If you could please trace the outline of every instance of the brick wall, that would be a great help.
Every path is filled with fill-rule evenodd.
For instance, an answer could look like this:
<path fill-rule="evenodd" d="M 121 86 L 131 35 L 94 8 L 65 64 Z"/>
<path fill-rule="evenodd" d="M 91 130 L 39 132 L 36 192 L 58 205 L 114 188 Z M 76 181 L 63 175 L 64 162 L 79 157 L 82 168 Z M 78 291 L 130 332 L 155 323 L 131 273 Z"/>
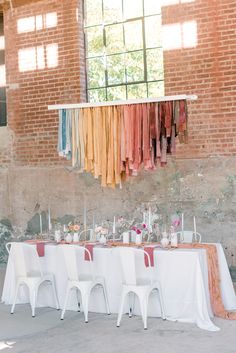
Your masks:
<path fill-rule="evenodd" d="M 181 1 L 183 3 L 177 5 L 163 6 L 163 25 L 174 29 L 176 36 L 172 47 L 182 46 L 181 49 L 171 49 L 166 42 L 167 49 L 164 53 L 166 94 L 193 93 L 197 94 L 199 98 L 197 102 L 190 104 L 189 137 L 189 144 L 178 149 L 178 157 L 205 157 L 217 155 L 236 155 L 236 36 L 236 3 L 232 0 L 196 0 L 194 1 Z M 178 43 L 177 33 L 181 27 L 181 39 Z M 165 2 L 180 3 L 174 0 Z"/>
<path fill-rule="evenodd" d="M 57 130 L 58 118 L 56 112 L 49 112 L 47 108 L 48 104 L 77 102 L 85 99 L 85 78 L 83 60 L 83 39 L 79 31 L 81 18 L 78 14 L 78 1 L 74 0 L 66 1 L 56 1 L 44 0 L 37 3 L 16 8 L 12 11 L 8 10 L 5 13 L 5 29 L 7 76 L 7 82 L 10 86 L 7 97 L 8 109 L 8 125 L 14 134 L 13 155 L 14 163 L 18 165 L 49 165 L 61 163 L 57 155 L 56 147 L 57 143 Z M 27 61 L 30 56 L 31 60 Z"/>
<path fill-rule="evenodd" d="M 8 123 L 13 142 L 10 157 L 3 155 L 2 164 L 11 162 L 17 165 L 39 165 L 43 166 L 67 163 L 58 158 L 56 149 L 57 139 L 57 113 L 47 111 L 47 104 L 78 102 L 85 100 L 85 81 L 83 53 L 83 39 L 80 31 L 81 15 L 77 18 L 77 9 L 82 3 L 76 0 L 64 1 L 43 0 L 33 4 L 16 8 L 12 11 L 5 10 L 5 22 L 7 82 L 10 86 L 7 96 L 8 106 Z M 198 158 L 216 155 L 236 155 L 236 43 L 235 38 L 236 11 L 235 0 L 191 0 L 187 1 L 169 0 L 163 2 L 163 24 L 165 53 L 164 51 L 166 95 L 186 93 L 199 95 L 198 101 L 189 104 L 189 145 L 179 146 L 177 156 L 181 158 Z M 27 68 L 27 58 L 30 54 L 36 56 L 32 66 Z M 58 62 L 53 61 L 52 54 L 58 53 Z M 28 17 L 26 29 L 21 20 Z"/>

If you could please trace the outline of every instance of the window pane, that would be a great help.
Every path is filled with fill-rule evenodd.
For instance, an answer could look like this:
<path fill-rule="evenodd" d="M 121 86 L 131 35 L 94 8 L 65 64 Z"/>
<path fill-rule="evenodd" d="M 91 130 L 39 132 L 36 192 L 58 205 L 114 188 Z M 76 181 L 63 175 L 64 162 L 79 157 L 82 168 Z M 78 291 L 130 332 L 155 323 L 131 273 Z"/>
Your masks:
<path fill-rule="evenodd" d="M 124 46 L 123 29 L 123 25 L 119 24 L 120 25 L 115 25 L 107 26 L 105 27 L 106 41 L 106 49 L 108 54 L 119 53 L 124 51 Z"/>
<path fill-rule="evenodd" d="M 103 31 L 102 26 L 97 26 L 95 27 L 87 28 L 86 31 L 87 47 L 88 57 L 91 57 L 101 55 L 103 54 Z"/>
<path fill-rule="evenodd" d="M 164 81 L 159 81 L 157 82 L 152 82 L 148 83 L 148 97 L 157 97 L 164 96 Z"/>
<path fill-rule="evenodd" d="M 4 87 L 0 87 L 0 126 L 5 126 L 6 124 L 6 88 Z"/>
<path fill-rule="evenodd" d="M 100 24 L 103 22 L 102 13 L 102 0 L 85 0 L 85 20 L 86 26 L 97 25 L 95 24 Z"/>
<path fill-rule="evenodd" d="M 116 54 L 118 55 L 107 56 L 107 63 L 108 81 L 108 85 L 123 83 L 125 82 L 125 58 L 124 54 Z"/>
<path fill-rule="evenodd" d="M 156 15 L 158 16 L 153 16 L 145 18 L 145 28 L 146 48 L 159 47 L 162 45 L 161 34 L 161 15 Z"/>
<path fill-rule="evenodd" d="M 5 51 L 4 50 L 0 50 L 0 65 L 6 64 L 5 63 Z"/>
<path fill-rule="evenodd" d="M 156 14 L 160 14 L 161 12 L 161 1 L 159 0 L 144 0 L 144 12 L 145 16 L 148 15 Z"/>
<path fill-rule="evenodd" d="M 95 58 L 93 59 L 89 59 L 87 60 L 88 76 L 88 86 L 89 88 L 93 88 L 103 86 L 105 85 L 105 74 L 103 58 Z"/>
<path fill-rule="evenodd" d="M 146 50 L 147 66 L 147 77 L 148 81 L 161 80 L 162 80 L 164 75 L 163 62 L 163 53 L 162 49 L 149 49 L 151 50 Z"/>
<path fill-rule="evenodd" d="M 139 17 L 143 16 L 143 9 L 142 0 L 125 0 L 123 1 L 124 9 L 124 15 L 125 19 L 129 19 L 137 17 Z"/>
<path fill-rule="evenodd" d="M 100 88 L 102 89 L 97 89 L 89 90 L 88 92 L 88 96 L 89 102 L 97 102 L 106 101 L 106 89 L 104 88 Z"/>
<path fill-rule="evenodd" d="M 143 42 L 142 25 L 142 21 L 140 20 L 136 21 L 131 21 L 124 24 L 125 34 L 125 40 L 126 50 L 129 51 L 133 50 L 142 49 L 143 47 Z"/>
<path fill-rule="evenodd" d="M 142 98 L 146 98 L 147 96 L 147 88 L 146 83 L 142 83 L 144 84 L 128 85 L 127 87 L 128 95 L 128 99 Z"/>
<path fill-rule="evenodd" d="M 107 89 L 107 99 L 110 100 L 125 100 L 126 98 L 126 87 L 124 86 L 117 86 L 115 87 L 111 87 Z"/>
<path fill-rule="evenodd" d="M 111 23 L 115 22 L 123 20 L 122 19 L 122 1 L 120 0 L 103 0 L 104 14 L 104 21 L 107 23 Z"/>
<path fill-rule="evenodd" d="M 144 81 L 144 64 L 143 51 L 138 51 L 134 52 L 131 52 L 126 54 L 126 66 L 127 78 L 127 82 L 131 82 Z"/>

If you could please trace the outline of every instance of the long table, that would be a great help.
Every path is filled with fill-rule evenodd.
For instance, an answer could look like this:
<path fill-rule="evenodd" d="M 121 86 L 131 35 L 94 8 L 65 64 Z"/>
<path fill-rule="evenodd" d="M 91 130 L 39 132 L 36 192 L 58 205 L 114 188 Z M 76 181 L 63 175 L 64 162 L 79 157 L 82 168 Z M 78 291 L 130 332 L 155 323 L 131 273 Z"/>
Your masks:
<path fill-rule="evenodd" d="M 168 320 L 192 323 L 195 323 L 198 327 L 206 330 L 215 331 L 220 330 L 212 322 L 213 315 L 211 307 L 208 285 L 208 272 L 206 250 L 202 249 L 187 249 L 165 250 L 157 248 L 154 252 L 154 263 L 153 276 L 161 282 L 163 292 L 166 314 Z M 95 274 L 104 276 L 106 283 L 110 308 L 112 313 L 118 312 L 122 282 L 122 275 L 117 248 L 103 247 L 95 247 L 93 250 L 93 259 Z M 45 246 L 45 256 L 40 258 L 41 264 L 44 271 L 53 273 L 55 276 L 56 284 L 60 307 L 63 306 L 67 281 L 67 276 L 62 251 L 62 246 L 68 245 L 57 245 L 49 244 Z M 221 280 L 221 288 L 223 300 L 226 309 L 231 310 L 236 310 L 236 297 L 223 250 L 221 244 L 217 244 L 217 249 Z M 2 296 L 2 301 L 6 304 L 11 304 L 13 300 L 15 281 L 14 269 L 11 260 L 10 262 L 11 253 L 10 253 L 7 267 Z M 105 313 L 106 310 L 101 290 L 95 289 L 91 296 L 89 306 L 89 311 L 94 312 Z M 40 307 L 45 306 L 54 307 L 54 302 L 50 288 L 46 285 L 42 285 L 39 291 L 37 306 Z M 150 296 L 148 315 L 154 317 L 160 317 L 160 306 L 155 294 Z M 69 299 L 68 310 L 78 310 L 76 293 L 72 291 Z M 25 288 L 21 288 L 18 298 L 18 303 L 29 303 L 28 293 Z M 146 276 L 146 268 L 142 258 L 138 263 L 140 273 L 142 277 Z M 140 315 L 138 302 L 136 301 L 134 310 L 134 314 Z M 128 313 L 128 305 L 126 309 Z"/>

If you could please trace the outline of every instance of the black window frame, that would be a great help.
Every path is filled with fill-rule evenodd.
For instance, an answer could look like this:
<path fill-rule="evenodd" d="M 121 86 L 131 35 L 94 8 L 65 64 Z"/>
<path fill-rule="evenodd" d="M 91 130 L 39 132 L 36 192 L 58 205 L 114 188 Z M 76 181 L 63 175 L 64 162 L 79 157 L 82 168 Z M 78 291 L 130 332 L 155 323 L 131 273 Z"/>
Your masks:
<path fill-rule="evenodd" d="M 90 25 L 86 25 L 86 0 L 84 0 L 83 3 L 84 27 L 85 60 L 86 74 L 86 87 L 87 101 L 90 101 L 89 96 L 89 91 L 97 91 L 103 89 L 105 90 L 105 100 L 112 100 L 108 98 L 108 92 L 109 88 L 118 87 L 125 87 L 125 99 L 128 99 L 128 87 L 132 85 L 142 84 L 146 84 L 146 97 L 141 97 L 144 98 L 149 97 L 149 83 L 156 83 L 158 82 L 163 84 L 163 95 L 164 93 L 164 59 L 162 59 L 163 71 L 163 79 L 148 80 L 147 53 L 148 50 L 159 49 L 163 52 L 163 47 L 160 45 L 151 47 L 147 47 L 146 42 L 145 23 L 145 19 L 156 16 L 161 16 L 161 6 L 160 8 L 160 12 L 147 15 L 145 15 L 144 10 L 145 0 L 142 0 L 142 9 L 143 15 L 141 16 L 128 19 L 124 19 L 124 4 L 125 0 L 121 0 L 122 6 L 122 21 L 113 21 L 109 22 Z M 127 71 L 125 66 L 125 82 L 121 83 L 117 83 L 109 84 L 108 77 L 108 67 L 107 58 L 118 55 L 126 54 L 143 51 L 144 75 L 144 79 L 130 82 L 127 81 Z M 106 27 L 114 25 L 122 25 L 123 29 L 123 34 L 124 46 L 125 44 L 125 24 L 133 22 L 135 21 L 141 21 L 142 27 L 142 41 L 143 45 L 142 49 L 132 50 L 126 50 L 119 52 L 108 54 L 106 50 L 107 46 L 106 39 Z M 88 56 L 88 49 L 86 37 L 86 30 L 90 28 L 100 27 L 98 26 L 102 27 L 103 33 L 103 45 L 104 49 L 102 55 Z M 89 77 L 88 60 L 97 58 L 98 59 L 103 59 L 105 64 L 105 84 L 94 87 L 89 87 Z M 104 20 L 104 0 L 100 0 L 102 1 L 102 15 Z"/>

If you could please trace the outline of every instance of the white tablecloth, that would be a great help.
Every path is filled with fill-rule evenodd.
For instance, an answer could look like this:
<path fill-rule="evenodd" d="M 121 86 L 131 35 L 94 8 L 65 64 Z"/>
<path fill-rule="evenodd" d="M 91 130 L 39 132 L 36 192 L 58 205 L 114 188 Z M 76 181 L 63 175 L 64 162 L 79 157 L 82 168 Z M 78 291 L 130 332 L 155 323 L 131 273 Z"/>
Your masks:
<path fill-rule="evenodd" d="M 211 317 L 213 317 L 209 296 L 207 266 L 206 250 L 202 249 L 186 249 L 168 250 L 156 249 L 154 253 L 154 261 L 155 265 L 153 276 L 161 281 L 165 305 L 167 320 L 175 320 L 183 322 L 196 323 L 199 328 L 214 331 L 218 329 L 211 321 Z M 103 275 L 106 281 L 110 308 L 112 313 L 118 312 L 122 282 L 122 277 L 117 248 L 104 248 L 94 247 L 94 266 L 96 274 Z M 60 306 L 61 308 L 64 301 L 67 278 L 61 247 L 67 245 L 45 245 L 45 256 L 40 258 L 41 263 L 44 271 L 54 273 L 55 277 Z M 221 280 L 221 286 L 224 305 L 228 309 L 232 310 L 236 309 L 236 297 L 223 250 L 221 245 L 217 243 Z M 2 301 L 6 304 L 12 304 L 15 285 L 14 276 L 14 270 L 11 261 L 8 261 L 2 297 Z M 106 311 L 101 289 L 95 289 L 91 296 L 89 307 L 89 311 L 105 313 Z M 39 292 L 37 306 L 47 306 L 54 307 L 54 301 L 49 287 L 42 285 Z M 160 308 L 156 293 L 150 296 L 148 316 L 160 317 Z M 73 310 L 78 310 L 75 292 L 72 291 L 69 301 L 68 309 Z M 22 287 L 18 299 L 18 303 L 24 303 L 29 302 L 27 290 Z M 144 261 L 139 261 L 140 271 L 145 278 L 145 270 Z M 135 313 L 139 314 L 139 306 L 136 300 L 135 309 Z"/>

